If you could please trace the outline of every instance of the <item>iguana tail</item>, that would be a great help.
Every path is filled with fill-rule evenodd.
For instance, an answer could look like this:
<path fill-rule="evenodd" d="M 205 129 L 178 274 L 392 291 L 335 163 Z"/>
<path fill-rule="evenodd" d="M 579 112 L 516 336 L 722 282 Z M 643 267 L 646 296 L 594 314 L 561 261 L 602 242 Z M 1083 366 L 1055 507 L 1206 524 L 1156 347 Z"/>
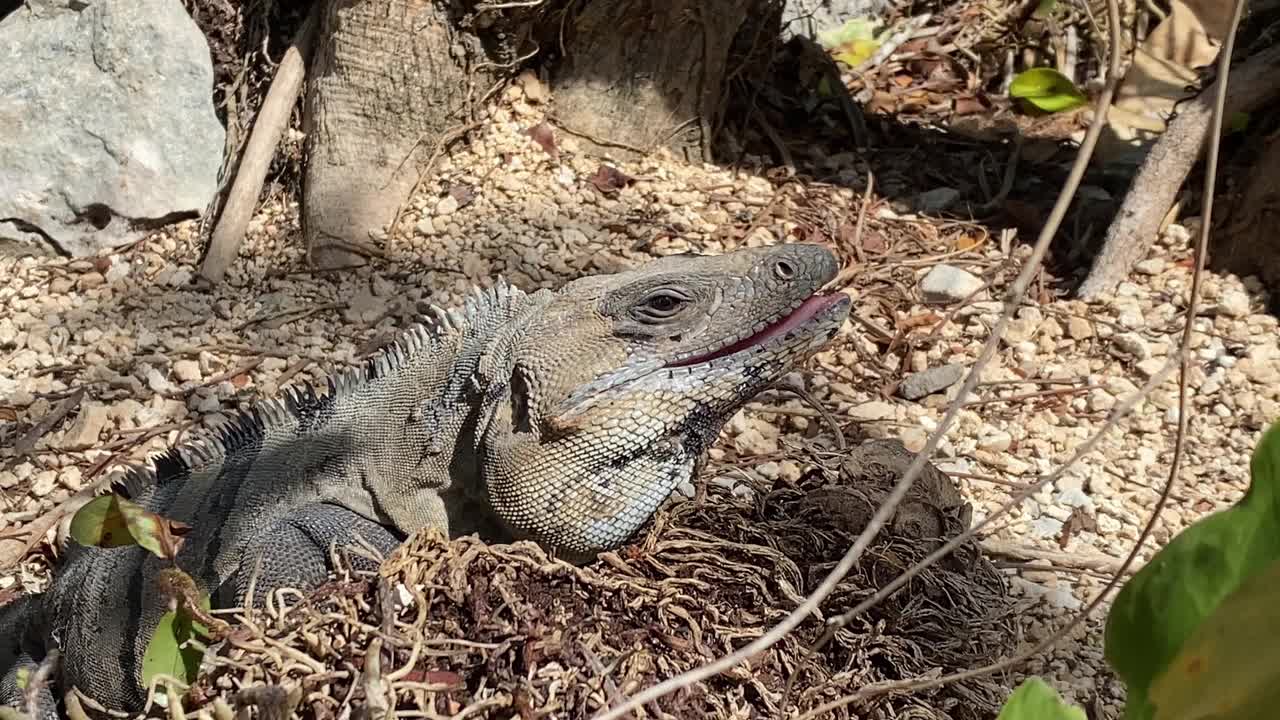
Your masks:
<path fill-rule="evenodd" d="M 52 672 L 33 693 L 27 691 L 48 654 L 40 633 L 39 596 L 26 595 L 0 607 L 0 705 L 19 709 L 34 720 L 58 720 L 57 703 L 49 684 L 57 678 Z"/>

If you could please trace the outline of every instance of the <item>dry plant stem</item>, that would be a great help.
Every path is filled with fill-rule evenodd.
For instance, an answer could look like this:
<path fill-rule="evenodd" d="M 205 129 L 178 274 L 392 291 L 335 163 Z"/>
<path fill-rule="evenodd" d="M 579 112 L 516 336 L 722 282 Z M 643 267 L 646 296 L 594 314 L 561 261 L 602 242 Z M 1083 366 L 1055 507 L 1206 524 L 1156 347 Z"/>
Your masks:
<path fill-rule="evenodd" d="M 1050 550 L 1013 544 L 989 538 L 981 540 L 980 546 L 984 553 L 1024 561 L 1047 561 L 1050 569 L 1067 568 L 1104 572 L 1102 577 L 1107 580 L 1121 569 L 1124 560 L 1096 552 L 1082 553 Z"/>
<path fill-rule="evenodd" d="M 1206 184 L 1202 210 L 1204 220 L 1196 249 L 1196 259 L 1185 322 L 1177 360 L 1179 367 L 1179 421 L 1169 473 L 1150 515 L 1129 553 L 1103 589 L 1069 622 L 1031 650 L 981 668 L 932 679 L 894 683 L 869 688 L 859 693 L 835 700 L 811 711 L 799 719 L 814 718 L 848 704 L 887 692 L 921 690 L 996 672 L 1016 666 L 1050 648 L 1090 616 L 1129 573 L 1173 492 L 1181 465 L 1188 422 L 1188 391 L 1187 376 L 1190 343 L 1206 258 L 1223 117 L 1225 113 L 1226 87 L 1232 50 L 1245 0 L 1235 0 L 1231 22 L 1219 60 L 1219 82 L 1215 97 L 1214 113 L 1208 151 Z M 1162 369 L 1123 409 L 1124 415 L 1138 399 L 1146 396 L 1171 370 L 1174 359 L 1170 358 Z M 1120 416 L 1120 407 L 1098 435 L 1086 442 L 1095 440 Z M 1070 467 L 1078 457 L 1078 453 L 1059 469 Z M 1115 0 L 1111 0 L 1108 7 L 1115 11 Z M 1119 26 L 1113 13 L 1113 27 Z"/>
<path fill-rule="evenodd" d="M 838 618 L 833 618 L 817 648 L 830 639 L 836 629 L 890 596 L 921 571 L 949 554 L 975 534 L 1019 505 L 1042 487 L 1055 480 L 1094 449 L 1100 439 L 1173 372 L 1175 359 L 1171 357 L 1162 369 L 1137 392 L 1117 406 L 1099 431 L 1078 446 L 1073 455 L 1056 470 L 1018 493 L 981 522 L 949 541 L 869 598 Z M 1135 547 L 1126 564 L 1121 564 L 1108 584 L 1089 605 L 1069 623 L 1030 650 L 980 668 L 931 679 L 899 681 L 870 686 L 858 693 L 835 699 L 801 716 L 798 720 L 811 720 L 838 708 L 885 693 L 916 691 L 991 674 L 1020 664 L 1051 647 L 1087 616 L 1126 575 L 1139 546 Z"/>
<path fill-rule="evenodd" d="M 1117 405 L 1099 430 L 1079 445 L 1070 457 L 1053 472 L 1029 484 L 981 521 L 942 545 L 918 563 L 871 596 L 840 616 L 831 619 L 827 630 L 811 651 L 816 652 L 828 642 L 837 630 L 889 597 L 924 570 L 950 554 L 958 547 L 1021 504 L 1045 486 L 1054 481 L 1092 451 L 1105 435 L 1142 400 L 1172 373 L 1174 360 L 1170 359 L 1140 390 Z M 1030 653 L 1013 658 L 1018 662 L 1037 653 L 1053 642 L 1047 642 Z M 1127 566 L 1121 565 L 1116 578 L 1127 572 Z M 1016 664 L 1012 661 L 1003 661 L 1009 665 Z M 883 693 L 889 690 L 876 690 Z M 1056 636 L 1051 641 L 1056 642 Z"/>
<path fill-rule="evenodd" d="M 224 208 L 211 236 L 209 248 L 199 270 L 200 276 L 210 283 L 219 283 L 235 258 L 257 204 L 267 172 L 279 141 L 285 130 L 302 87 L 314 32 L 315 18 L 311 12 L 297 33 L 278 67 L 244 150 Z"/>
<path fill-rule="evenodd" d="M 1002 314 L 945 415 L 920 452 L 854 543 L 833 569 L 804 601 L 785 618 L 763 635 L 740 649 L 717 660 L 671 678 L 634 695 L 625 703 L 595 716 L 596 720 L 612 720 L 670 693 L 719 674 L 772 647 L 817 609 L 861 558 L 866 549 L 891 518 L 952 424 L 992 358 L 1006 327 L 1040 265 L 1080 182 L 1098 138 L 1106 122 L 1106 110 L 1110 105 L 1118 83 L 1120 55 L 1113 52 L 1109 76 L 1077 158 L 1033 250 L 1006 296 Z M 1113 30 L 1113 46 L 1119 47 L 1119 11 L 1115 0 L 1109 0 Z M 917 566 L 916 575 L 924 568 Z"/>
<path fill-rule="evenodd" d="M 1251 111 L 1280 94 L 1280 76 L 1274 70 L 1280 66 L 1280 44 L 1250 57 L 1237 68 L 1235 84 L 1227 91 L 1226 74 L 1220 70 L 1217 81 L 1198 97 L 1182 106 L 1163 134 L 1150 149 L 1131 185 L 1087 277 L 1077 293 L 1081 299 L 1092 300 L 1113 290 L 1130 272 L 1133 265 L 1145 255 L 1155 240 L 1162 222 L 1190 171 L 1201 155 L 1214 107 L 1211 97 L 1226 95 L 1224 113 L 1232 114 Z"/>

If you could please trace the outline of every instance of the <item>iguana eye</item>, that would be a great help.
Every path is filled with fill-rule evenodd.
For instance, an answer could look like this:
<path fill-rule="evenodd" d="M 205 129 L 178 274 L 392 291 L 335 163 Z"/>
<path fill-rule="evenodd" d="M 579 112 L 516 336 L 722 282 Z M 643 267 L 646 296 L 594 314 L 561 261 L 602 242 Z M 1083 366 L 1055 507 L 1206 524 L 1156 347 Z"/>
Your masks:
<path fill-rule="evenodd" d="M 677 314 L 685 305 L 688 301 L 687 297 L 673 289 L 661 289 L 648 294 L 635 309 L 635 317 L 641 321 L 652 322 L 666 320 Z"/>

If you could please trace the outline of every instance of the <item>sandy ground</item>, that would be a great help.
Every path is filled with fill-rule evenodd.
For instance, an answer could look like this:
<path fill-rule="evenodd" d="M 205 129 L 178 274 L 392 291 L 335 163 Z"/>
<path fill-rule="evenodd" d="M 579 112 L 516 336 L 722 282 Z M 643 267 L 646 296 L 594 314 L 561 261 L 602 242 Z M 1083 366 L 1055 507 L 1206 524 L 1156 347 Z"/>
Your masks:
<path fill-rule="evenodd" d="M 863 199 L 855 188 L 766 179 L 710 167 L 689 167 L 659 158 L 616 166 L 635 181 L 609 197 L 592 185 L 600 163 L 575 153 L 572 138 L 559 138 L 560 158 L 555 161 L 523 131 L 538 121 L 531 108 L 501 109 L 472 146 L 449 157 L 407 208 L 400 228 L 380 240 L 388 258 L 369 268 L 334 275 L 305 272 L 296 207 L 275 199 L 264 204 L 226 282 L 209 293 L 188 287 L 198 255 L 195 222 L 169 229 L 128 248 L 92 259 L 0 259 L 0 471 L 0 557 L 7 562 L 24 549 L 23 537 L 49 510 L 87 485 L 101 482 L 116 460 L 138 459 L 278 388 L 359 360 L 431 304 L 449 305 L 473 283 L 488 283 L 499 273 L 525 288 L 554 286 L 572 277 L 630 266 L 652 255 L 801 240 L 831 242 L 843 254 L 856 317 L 799 377 L 830 412 L 875 437 L 897 437 L 917 449 L 942 415 L 957 384 L 913 401 L 900 397 L 898 382 L 949 364 L 971 365 L 997 316 L 1001 291 L 1026 255 L 981 227 L 897 213 L 884 203 L 872 203 L 861 238 L 852 233 Z M 1186 228 L 1175 226 L 1110 301 L 1094 304 L 1060 299 L 1049 277 L 1020 311 L 976 395 L 943 442 L 938 465 L 953 474 L 980 519 L 1039 475 L 1055 470 L 1176 348 L 1190 283 Z M 1084 461 L 1020 506 L 986 537 L 1022 605 L 1023 644 L 1042 639 L 1097 593 L 1136 538 L 1168 470 L 1176 417 L 1176 385 L 1168 382 L 1119 424 Z M 1193 408 L 1187 458 L 1179 484 L 1142 556 L 1195 519 L 1238 500 L 1247 485 L 1249 453 L 1266 424 L 1280 417 L 1280 335 L 1255 286 L 1235 277 L 1208 277 L 1194 341 Z M 728 478 L 730 465 L 767 477 L 799 477 L 787 449 L 819 428 L 816 413 L 788 395 L 764 397 L 732 421 L 712 456 L 711 473 Z M 1117 714 L 1123 691 L 1103 663 L 1102 621 L 1094 618 L 1026 670 L 1045 674 L 1069 699 Z M 969 304 L 924 302 L 920 281 L 940 264 L 972 273 L 991 287 Z M 0 590 L 38 589 L 47 578 L 48 545 L 40 545 L 0 580 Z M 866 176 L 850 155 L 847 177 Z M 35 441 L 20 458 L 14 446 L 26 437 Z"/>

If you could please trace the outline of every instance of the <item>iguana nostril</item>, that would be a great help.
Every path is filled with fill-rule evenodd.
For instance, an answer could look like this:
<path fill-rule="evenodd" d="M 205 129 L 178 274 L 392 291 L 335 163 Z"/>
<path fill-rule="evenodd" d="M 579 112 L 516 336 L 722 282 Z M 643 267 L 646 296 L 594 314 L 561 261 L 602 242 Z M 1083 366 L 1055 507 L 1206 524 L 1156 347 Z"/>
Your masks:
<path fill-rule="evenodd" d="M 780 260 L 775 264 L 774 269 L 775 275 L 782 280 L 789 280 L 793 278 L 795 274 L 795 270 L 791 263 L 785 260 Z"/>

